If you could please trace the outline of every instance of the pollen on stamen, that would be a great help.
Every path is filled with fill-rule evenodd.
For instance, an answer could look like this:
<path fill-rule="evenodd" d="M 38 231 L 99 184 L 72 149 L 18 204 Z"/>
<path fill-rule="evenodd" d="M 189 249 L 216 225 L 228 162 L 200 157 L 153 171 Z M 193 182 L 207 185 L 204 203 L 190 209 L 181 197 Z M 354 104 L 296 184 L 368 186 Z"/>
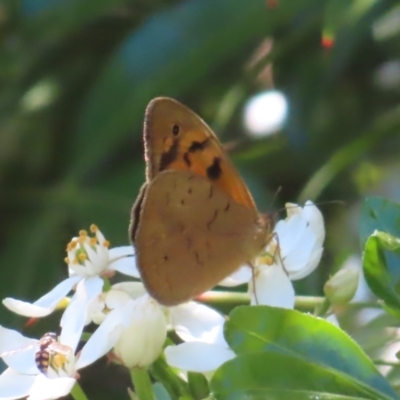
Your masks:
<path fill-rule="evenodd" d="M 76 248 L 76 247 L 78 243 L 76 239 L 71 240 L 67 245 L 66 250 L 67 251 L 71 251 Z"/>
<path fill-rule="evenodd" d="M 258 258 L 257 262 L 259 263 L 257 264 L 261 264 L 272 265 L 274 262 L 274 258 L 272 254 L 270 253 L 266 253 L 264 254 Z"/>
<path fill-rule="evenodd" d="M 85 230 L 80 230 L 79 233 L 80 236 L 87 236 L 88 234 L 89 233 Z"/>
<path fill-rule="evenodd" d="M 84 244 L 87 240 L 87 236 L 80 236 L 78 239 L 79 244 Z"/>
<path fill-rule="evenodd" d="M 91 246 L 96 246 L 97 244 L 97 238 L 90 238 L 89 243 Z"/>
<path fill-rule="evenodd" d="M 64 260 L 65 263 L 68 264 L 70 263 L 70 261 L 68 257 L 65 257 Z"/>
<path fill-rule="evenodd" d="M 93 233 L 95 233 L 100 229 L 96 226 L 98 225 L 93 224 L 90 226 L 90 231 Z"/>
<path fill-rule="evenodd" d="M 87 260 L 87 255 L 84 253 L 80 253 L 78 256 L 79 261 L 83 261 Z"/>
<path fill-rule="evenodd" d="M 110 244 L 110 241 L 106 240 L 103 241 L 103 246 L 107 248 L 109 248 Z"/>
<path fill-rule="evenodd" d="M 79 262 L 77 258 L 75 258 L 72 260 L 72 264 L 76 265 L 80 263 Z"/>

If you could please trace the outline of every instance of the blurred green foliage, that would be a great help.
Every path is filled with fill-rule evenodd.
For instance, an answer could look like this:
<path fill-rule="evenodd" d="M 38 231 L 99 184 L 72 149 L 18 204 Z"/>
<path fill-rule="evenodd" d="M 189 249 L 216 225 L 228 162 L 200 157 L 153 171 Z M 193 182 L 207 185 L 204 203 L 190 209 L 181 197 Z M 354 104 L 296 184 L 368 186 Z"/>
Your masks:
<path fill-rule="evenodd" d="M 0 298 L 9 296 L 30 300 L 38 298 L 66 276 L 65 244 L 81 229 L 95 222 L 114 246 L 128 243 L 127 231 L 131 206 L 144 179 L 142 128 L 145 106 L 155 96 L 172 96 L 193 109 L 214 127 L 223 142 L 234 142 L 231 156 L 248 184 L 261 211 L 279 210 L 286 201 L 344 201 L 345 206 L 333 204 L 320 205 L 326 218 L 327 237 L 326 250 L 320 269 L 297 287 L 298 294 L 321 294 L 324 280 L 351 254 L 360 254 L 357 227 L 359 205 L 365 195 L 378 194 L 400 200 L 398 185 L 400 138 L 400 9 L 396 0 L 250 0 L 185 0 L 5 0 L 0 3 L 0 218 L 2 225 L 0 240 Z M 284 128 L 275 135 L 250 140 L 243 125 L 243 106 L 252 95 L 273 87 L 283 92 L 289 103 L 289 113 Z M 2 325 L 14 318 L 2 308 L 0 312 Z M 281 191 L 272 206 L 272 198 L 280 186 Z M 268 52 L 263 51 L 267 39 L 272 46 Z"/>

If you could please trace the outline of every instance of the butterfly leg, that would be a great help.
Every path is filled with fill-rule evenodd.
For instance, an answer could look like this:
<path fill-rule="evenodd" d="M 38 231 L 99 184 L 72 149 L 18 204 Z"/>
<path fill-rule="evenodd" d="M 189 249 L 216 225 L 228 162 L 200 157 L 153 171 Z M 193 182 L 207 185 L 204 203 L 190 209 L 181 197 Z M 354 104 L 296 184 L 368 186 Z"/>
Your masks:
<path fill-rule="evenodd" d="M 277 245 L 273 255 L 273 260 L 275 260 L 276 255 L 279 259 L 283 269 L 287 276 L 289 275 L 286 269 L 285 270 L 284 262 L 282 258 L 280 253 L 280 249 L 279 236 L 274 231 L 273 236 L 277 243 Z"/>
<path fill-rule="evenodd" d="M 252 283 L 254 296 L 256 305 L 259 305 L 259 301 L 258 300 L 256 287 L 255 272 L 255 266 L 250 262 L 249 261 L 248 265 L 251 269 L 252 273 Z"/>

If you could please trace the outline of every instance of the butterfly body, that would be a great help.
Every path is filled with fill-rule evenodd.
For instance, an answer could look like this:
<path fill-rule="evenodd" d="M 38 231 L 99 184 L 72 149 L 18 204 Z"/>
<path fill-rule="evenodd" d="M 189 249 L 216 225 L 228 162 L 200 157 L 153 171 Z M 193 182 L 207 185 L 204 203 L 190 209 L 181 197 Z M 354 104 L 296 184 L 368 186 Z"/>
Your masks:
<path fill-rule="evenodd" d="M 145 127 L 145 149 L 147 165 L 147 179 L 132 210 L 131 237 L 136 249 L 137 264 L 143 281 L 150 294 L 161 303 L 170 306 L 187 301 L 209 289 L 241 266 L 253 262 L 270 238 L 272 225 L 269 217 L 260 215 L 246 186 L 224 152 L 221 145 L 213 132 L 198 116 L 181 104 L 171 99 L 160 98 L 152 101 L 147 109 Z"/>

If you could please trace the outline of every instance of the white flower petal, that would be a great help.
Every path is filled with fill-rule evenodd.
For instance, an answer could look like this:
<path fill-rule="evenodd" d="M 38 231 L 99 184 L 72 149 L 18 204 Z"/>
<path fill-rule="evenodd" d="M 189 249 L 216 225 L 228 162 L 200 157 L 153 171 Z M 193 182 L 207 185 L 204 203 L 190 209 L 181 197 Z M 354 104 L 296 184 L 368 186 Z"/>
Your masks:
<path fill-rule="evenodd" d="M 315 270 L 319 263 L 322 256 L 323 248 L 321 247 L 318 249 L 313 251 L 308 260 L 305 266 L 300 270 L 296 272 L 290 272 L 289 276 L 291 280 L 296 280 L 301 279 L 310 274 Z"/>
<path fill-rule="evenodd" d="M 284 258 L 294 250 L 297 246 L 298 241 L 302 239 L 304 232 L 307 227 L 307 221 L 302 218 L 300 214 L 296 214 L 288 220 L 279 221 L 276 227 L 275 231 L 278 237 L 278 240 L 281 251 L 281 257 Z"/>
<path fill-rule="evenodd" d="M 282 257 L 282 262 L 286 271 L 291 278 L 291 273 L 296 273 L 304 269 L 307 265 L 312 254 L 313 250 L 316 246 L 316 239 L 314 233 L 309 229 L 304 232 L 303 238 L 296 243 L 296 247 L 291 250 L 291 252 L 284 257 Z"/>
<path fill-rule="evenodd" d="M 125 305 L 131 298 L 129 294 L 126 291 L 112 289 L 107 292 L 104 295 L 105 306 L 109 309 L 111 310 Z"/>
<path fill-rule="evenodd" d="M 258 304 L 286 308 L 294 308 L 295 298 L 295 293 L 291 282 L 281 266 L 276 264 L 274 264 L 259 271 L 259 273 L 256 277 L 255 282 L 256 287 L 255 289 L 256 295 L 255 297 L 251 282 L 249 286 L 252 297 L 252 304 Z"/>
<path fill-rule="evenodd" d="M 110 264 L 109 268 L 113 270 L 117 271 L 125 275 L 133 277 L 138 279 L 140 278 L 140 274 L 137 268 L 136 263 L 136 258 L 134 257 L 123 257 L 125 258 L 120 258 L 110 263 Z"/>
<path fill-rule="evenodd" d="M 76 369 L 80 369 L 89 365 L 107 353 L 112 349 L 119 338 L 123 329 L 123 322 L 125 317 L 124 312 L 124 308 L 120 308 L 110 312 L 104 321 L 96 330 L 84 346 L 75 365 Z"/>
<path fill-rule="evenodd" d="M 252 271 L 250 267 L 246 266 L 242 266 L 232 274 L 218 283 L 219 286 L 232 287 L 247 283 L 252 279 Z"/>
<path fill-rule="evenodd" d="M 133 246 L 129 245 L 130 246 L 122 246 L 113 248 L 109 250 L 109 257 L 110 261 L 113 261 L 117 259 L 135 255 L 134 254 L 134 250 Z"/>
<path fill-rule="evenodd" d="M 20 333 L 18 331 L 6 328 L 0 326 L 0 354 L 24 347 L 38 342 L 37 339 L 33 339 L 25 337 Z"/>
<path fill-rule="evenodd" d="M 94 276 L 80 281 L 77 287 L 76 292 L 70 304 L 65 311 L 60 322 L 62 329 L 60 336 L 60 341 L 61 343 L 70 347 L 75 351 L 80 339 L 87 317 L 89 303 L 97 296 L 100 294 L 104 283 L 102 279 L 97 276 Z"/>
<path fill-rule="evenodd" d="M 303 216 L 307 221 L 313 230 L 317 237 L 318 243 L 322 245 L 325 238 L 325 229 L 323 217 L 320 211 L 311 201 L 307 201 L 303 209 Z"/>
<path fill-rule="evenodd" d="M 39 373 L 35 360 L 35 354 L 38 349 L 38 345 L 37 344 L 38 342 L 37 339 L 35 345 L 25 349 L 21 348 L 14 353 L 3 357 L 4 362 L 11 368 L 21 374 L 34 375 Z"/>
<path fill-rule="evenodd" d="M 28 317 L 41 317 L 49 315 L 56 308 L 58 304 L 72 289 L 81 279 L 79 276 L 73 276 L 63 281 L 56 286 L 48 293 L 33 303 L 26 302 L 11 298 L 7 298 L 3 300 L 4 306 L 16 313 Z"/>
<path fill-rule="evenodd" d="M 183 343 L 177 346 L 169 346 L 164 350 L 167 362 L 172 366 L 186 371 L 201 372 L 208 372 L 216 369 L 225 362 L 234 358 L 235 356 L 234 352 L 227 347 L 216 344 L 212 344 L 201 342 L 186 342 L 188 343 Z"/>
<path fill-rule="evenodd" d="M 136 299 L 142 296 L 147 293 L 147 292 L 142 282 L 134 282 L 130 281 L 128 282 L 121 282 L 113 285 L 112 288 L 113 289 L 124 291 L 130 295 L 132 299 Z"/>
<path fill-rule="evenodd" d="M 225 321 L 223 316 L 216 311 L 205 305 L 194 302 L 191 302 L 170 308 L 171 323 L 178 335 L 185 341 L 196 341 L 200 340 L 209 343 L 218 343 L 226 345 L 223 335 L 223 326 Z"/>
<path fill-rule="evenodd" d="M 34 383 L 30 391 L 30 395 L 27 400 L 46 400 L 57 399 L 66 395 L 69 394 L 76 381 L 75 379 L 70 377 L 66 377 L 50 379 L 42 374 L 37 375 Z"/>
<path fill-rule="evenodd" d="M 31 388 L 34 383 L 35 379 L 35 375 L 21 375 L 16 371 L 8 367 L 0 376 L 0 399 L 4 400 L 9 399 L 17 399 L 25 397 L 29 394 Z"/>
<path fill-rule="evenodd" d="M 124 313 L 126 322 L 120 338 L 114 347 L 114 353 L 128 368 L 139 367 L 145 367 L 151 364 L 160 355 L 167 333 L 166 322 L 162 307 L 147 294 L 136 300 L 132 300 L 126 304 Z"/>

